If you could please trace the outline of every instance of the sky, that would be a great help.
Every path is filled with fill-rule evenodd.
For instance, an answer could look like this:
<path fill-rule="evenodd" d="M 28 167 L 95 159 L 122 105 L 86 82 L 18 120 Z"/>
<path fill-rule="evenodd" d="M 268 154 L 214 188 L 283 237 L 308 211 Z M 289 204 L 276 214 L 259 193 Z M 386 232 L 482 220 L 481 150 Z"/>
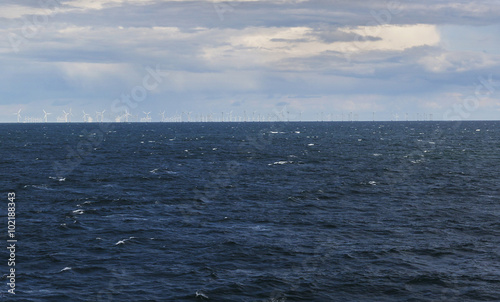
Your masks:
<path fill-rule="evenodd" d="M 43 0 L 4 1 L 0 5 L 0 122 L 17 122 L 16 112 L 21 109 L 20 120 L 44 118 L 43 110 L 49 111 L 48 121 L 55 121 L 71 108 L 71 121 L 83 121 L 83 109 L 96 120 L 96 111 L 105 111 L 104 120 L 111 121 L 127 112 L 140 118 L 148 111 L 153 121 L 161 121 L 159 113 L 164 111 L 166 117 L 181 116 L 185 120 L 201 115 L 220 118 L 223 111 L 226 117 L 253 119 L 258 115 L 294 120 L 406 120 L 496 120 L 500 119 L 500 1 L 396 0 L 385 1 L 287 0 L 192 1 L 176 0 Z"/>

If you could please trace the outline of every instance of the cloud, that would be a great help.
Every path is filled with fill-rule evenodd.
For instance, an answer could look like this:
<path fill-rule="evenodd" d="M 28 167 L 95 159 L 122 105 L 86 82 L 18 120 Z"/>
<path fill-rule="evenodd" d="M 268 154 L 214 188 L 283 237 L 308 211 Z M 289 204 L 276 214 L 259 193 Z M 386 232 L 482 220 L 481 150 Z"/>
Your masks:
<path fill-rule="evenodd" d="M 287 66 L 283 63 L 290 59 L 302 58 L 306 59 L 317 56 L 334 54 L 344 59 L 354 53 L 374 51 L 401 51 L 415 47 L 437 45 L 441 40 L 435 26 L 418 24 L 409 26 L 394 26 L 390 25 L 370 27 L 342 28 L 336 29 L 333 33 L 343 39 L 327 41 L 320 37 L 326 33 L 322 32 L 318 34 L 311 27 L 296 27 L 246 28 L 242 30 L 225 30 L 223 35 L 218 35 L 217 46 L 209 46 L 204 48 L 203 58 L 212 65 L 240 68 L 249 68 L 261 65 L 265 68 L 269 66 L 280 69 L 295 69 L 296 64 Z M 347 37 L 351 37 L 353 39 L 348 42 Z M 343 37 L 338 33 L 344 33 Z"/>
<path fill-rule="evenodd" d="M 492 56 L 483 53 L 465 52 L 450 52 L 444 51 L 436 55 L 431 55 L 421 58 L 419 61 L 428 71 L 436 73 L 441 73 L 445 72 L 449 73 L 464 72 L 484 69 L 493 66 L 500 66 L 500 56 L 496 55 Z"/>
<path fill-rule="evenodd" d="M 439 111 L 453 99 L 447 94 L 472 92 L 478 76 L 497 75 L 500 62 L 500 4 L 496 1 L 366 1 L 361 4 L 355 1 L 299 0 L 258 1 L 106 0 L 102 1 L 82 0 L 46 0 L 0 4 L 0 32 L 0 63 L 2 67 L 0 92 L 4 97 L 0 104 L 11 108 L 18 104 L 29 104 L 38 113 L 40 104 L 58 110 L 67 105 L 97 108 L 128 92 L 142 80 L 147 66 L 160 66 L 171 75 L 155 90 L 151 92 L 143 110 L 170 107 L 174 110 L 191 111 L 212 108 L 219 111 L 231 108 L 252 111 L 273 110 L 275 104 L 286 103 L 293 110 L 313 111 L 325 109 L 360 111 L 426 108 Z M 481 106 L 492 106 L 498 103 L 494 93 Z M 13 38 L 20 42 L 16 50 L 12 44 Z M 3 119 L 13 119 L 10 114 Z"/>

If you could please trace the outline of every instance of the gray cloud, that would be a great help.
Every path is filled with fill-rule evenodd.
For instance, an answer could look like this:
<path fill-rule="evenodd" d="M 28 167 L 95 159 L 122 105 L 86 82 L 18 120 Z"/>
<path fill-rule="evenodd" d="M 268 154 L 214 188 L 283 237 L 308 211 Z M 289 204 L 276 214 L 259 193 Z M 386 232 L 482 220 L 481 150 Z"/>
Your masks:
<path fill-rule="evenodd" d="M 464 93 L 472 91 L 479 75 L 497 74 L 500 63 L 498 31 L 500 27 L 500 3 L 496 1 L 398 1 L 399 5 L 389 6 L 386 1 L 322 1 L 274 1 L 228 2 L 216 4 L 204 1 L 139 1 L 110 2 L 102 7 L 92 8 L 89 1 L 61 1 L 55 10 L 40 9 L 39 1 L 30 1 L 2 3 L 0 34 L 4 37 L 0 45 L 0 63 L 2 67 L 0 93 L 5 96 L 0 104 L 4 111 L 24 104 L 37 111 L 36 106 L 53 106 L 55 111 L 65 106 L 97 108 L 128 92 L 142 80 L 146 67 L 159 65 L 170 72 L 169 78 L 150 94 L 148 101 L 141 105 L 152 110 L 168 107 L 174 110 L 224 110 L 231 107 L 252 110 L 267 110 L 275 104 L 286 104 L 297 111 L 310 107 L 316 110 L 328 105 L 326 101 L 314 101 L 332 98 L 339 102 L 343 99 L 359 100 L 368 95 L 382 108 L 397 98 L 421 96 L 438 103 L 443 94 Z M 466 49 L 452 34 L 458 24 L 471 30 L 460 39 L 476 42 L 475 31 L 488 39 L 488 51 Z M 36 27 L 36 35 L 23 38 L 27 22 L 42 20 L 45 14 L 48 22 Z M 432 28 L 422 28 L 422 34 L 417 36 L 420 24 L 433 25 L 440 40 L 434 44 L 426 35 Z M 412 26 L 413 44 L 404 45 L 399 37 L 408 38 L 403 32 Z M 13 51 L 10 41 L 13 34 L 22 39 L 18 52 Z M 393 32 L 383 33 L 373 29 L 377 25 L 393 28 Z M 1 119 L 13 118 L 9 111 Z M 361 31 L 362 26 L 368 26 L 372 30 Z M 452 26 L 446 31 L 442 30 L 444 26 Z"/>

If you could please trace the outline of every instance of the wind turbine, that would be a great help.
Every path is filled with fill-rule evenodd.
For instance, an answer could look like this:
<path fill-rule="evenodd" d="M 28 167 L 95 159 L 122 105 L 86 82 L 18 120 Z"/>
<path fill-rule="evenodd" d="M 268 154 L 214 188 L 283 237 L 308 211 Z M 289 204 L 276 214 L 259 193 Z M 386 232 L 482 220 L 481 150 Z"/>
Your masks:
<path fill-rule="evenodd" d="M 71 116 L 73 116 L 72 109 L 71 107 L 69 110 L 69 122 L 71 122 Z"/>
<path fill-rule="evenodd" d="M 19 109 L 17 113 L 14 113 L 14 115 L 17 115 L 17 121 L 19 124 L 21 116 L 20 114 L 22 109 Z"/>
<path fill-rule="evenodd" d="M 68 120 L 68 115 L 71 113 L 64 111 L 66 110 L 63 110 L 64 118 L 64 122 L 66 122 L 67 124 Z"/>
<path fill-rule="evenodd" d="M 128 124 L 129 121 L 128 118 L 132 116 L 128 111 L 126 108 L 125 115 L 125 120 Z"/>
<path fill-rule="evenodd" d="M 87 115 L 85 111 L 83 111 L 83 121 L 86 122 L 91 122 L 91 120 L 89 119 L 91 117 L 90 116 L 88 113 Z M 89 117 L 88 119 L 87 117 Z"/>
<path fill-rule="evenodd" d="M 99 122 L 99 116 L 101 116 L 101 118 L 100 122 L 103 122 L 104 114 L 104 112 L 107 110 L 104 110 L 101 112 L 96 111 L 96 121 Z"/>
<path fill-rule="evenodd" d="M 49 113 L 44 110 L 43 109 L 44 115 L 44 120 L 46 123 L 48 119 L 48 115 L 51 115 L 53 113 Z"/>
<path fill-rule="evenodd" d="M 162 118 L 161 122 L 162 121 L 163 122 L 167 121 L 165 120 L 165 116 L 166 112 L 164 111 L 159 114 Z"/>

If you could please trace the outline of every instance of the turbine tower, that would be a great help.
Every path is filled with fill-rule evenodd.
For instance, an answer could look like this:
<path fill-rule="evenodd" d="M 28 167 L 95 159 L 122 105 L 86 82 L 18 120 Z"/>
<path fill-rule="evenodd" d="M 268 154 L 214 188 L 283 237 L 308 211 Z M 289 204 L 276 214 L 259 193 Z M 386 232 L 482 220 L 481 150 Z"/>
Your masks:
<path fill-rule="evenodd" d="M 141 121 L 146 122 L 151 122 L 151 117 L 148 115 L 152 112 L 143 112 L 146 116 L 145 118 L 141 119 Z"/>
<path fill-rule="evenodd" d="M 48 115 L 50 115 L 53 113 L 49 113 L 44 110 L 43 109 L 44 115 L 44 122 L 47 123 L 48 119 Z"/>
<path fill-rule="evenodd" d="M 17 116 L 17 121 L 19 124 L 21 117 L 20 112 L 21 114 L 22 109 L 19 109 L 17 113 L 15 113 L 13 114 Z"/>
<path fill-rule="evenodd" d="M 125 115 L 125 120 L 128 124 L 129 121 L 128 118 L 132 116 L 128 111 L 126 108 Z"/>
<path fill-rule="evenodd" d="M 66 122 L 67 124 L 68 120 L 68 115 L 71 113 L 64 111 L 66 110 L 63 110 L 64 118 L 64 122 Z"/>
<path fill-rule="evenodd" d="M 90 117 L 90 116 L 88 113 L 87 115 L 85 111 L 83 111 L 83 121 L 86 122 L 91 122 Z"/>
<path fill-rule="evenodd" d="M 103 122 L 104 116 L 104 112 L 107 110 L 104 110 L 101 112 L 96 111 L 96 121 L 99 122 Z M 100 115 L 101 119 L 99 121 L 99 117 Z"/>

